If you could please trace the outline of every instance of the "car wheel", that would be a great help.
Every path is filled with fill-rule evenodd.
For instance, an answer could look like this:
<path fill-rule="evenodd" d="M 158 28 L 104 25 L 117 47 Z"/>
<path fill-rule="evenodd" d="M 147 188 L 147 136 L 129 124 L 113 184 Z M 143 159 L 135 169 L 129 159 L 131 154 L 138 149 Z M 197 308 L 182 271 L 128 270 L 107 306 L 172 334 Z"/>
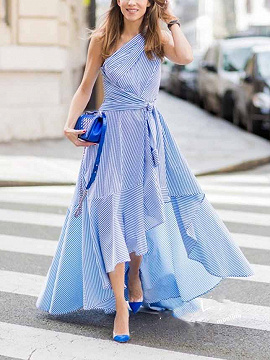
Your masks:
<path fill-rule="evenodd" d="M 198 96 L 198 106 L 201 108 L 203 108 L 203 99 L 199 94 Z"/>
<path fill-rule="evenodd" d="M 217 113 L 216 112 L 217 117 L 224 118 L 225 118 L 225 108 L 224 110 L 225 102 L 223 97 L 219 102 L 219 107 Z"/>
<path fill-rule="evenodd" d="M 211 111 L 208 101 L 207 96 L 203 96 L 202 101 L 203 105 L 203 109 L 204 109 L 209 112 Z"/>
<path fill-rule="evenodd" d="M 221 113 L 221 117 L 229 121 L 232 121 L 233 115 L 234 104 L 234 100 L 233 95 L 229 92 L 227 92 L 223 97 L 221 101 L 221 107 L 220 105 Z"/>
<path fill-rule="evenodd" d="M 241 124 L 241 115 L 239 111 L 236 106 L 234 106 L 233 111 L 233 124 L 237 126 L 240 126 Z"/>
<path fill-rule="evenodd" d="M 247 130 L 248 132 L 253 133 L 258 135 L 260 133 L 261 127 L 261 121 L 257 120 L 254 121 L 252 118 L 252 114 L 250 112 L 247 117 L 247 126 L 246 124 Z"/>

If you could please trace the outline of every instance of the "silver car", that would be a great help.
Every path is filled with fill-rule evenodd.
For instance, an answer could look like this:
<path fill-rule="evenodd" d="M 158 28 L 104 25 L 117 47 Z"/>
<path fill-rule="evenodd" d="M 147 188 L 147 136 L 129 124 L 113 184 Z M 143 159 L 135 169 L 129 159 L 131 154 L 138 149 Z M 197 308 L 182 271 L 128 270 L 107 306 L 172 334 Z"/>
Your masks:
<path fill-rule="evenodd" d="M 201 106 L 207 110 L 216 114 L 220 117 L 230 120 L 232 120 L 234 103 L 234 91 L 239 83 L 241 75 L 248 59 L 252 51 L 252 46 L 257 45 L 270 44 L 270 37 L 246 37 L 215 40 L 213 44 L 209 47 L 204 56 L 198 71 L 198 87 Z"/>

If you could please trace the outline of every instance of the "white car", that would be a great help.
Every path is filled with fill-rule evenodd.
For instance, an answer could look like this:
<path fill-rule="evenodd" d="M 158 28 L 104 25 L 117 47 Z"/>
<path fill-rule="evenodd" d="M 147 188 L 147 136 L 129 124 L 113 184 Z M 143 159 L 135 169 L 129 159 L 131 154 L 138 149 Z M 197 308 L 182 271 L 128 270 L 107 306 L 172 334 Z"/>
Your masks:
<path fill-rule="evenodd" d="M 241 75 L 248 59 L 252 51 L 252 46 L 257 45 L 270 44 L 270 37 L 254 36 L 252 37 L 242 37 L 217 40 L 209 47 L 204 56 L 198 71 L 198 87 L 200 102 L 205 109 L 216 114 L 220 117 L 222 117 L 232 121 L 234 102 L 234 91 L 239 83 Z"/>

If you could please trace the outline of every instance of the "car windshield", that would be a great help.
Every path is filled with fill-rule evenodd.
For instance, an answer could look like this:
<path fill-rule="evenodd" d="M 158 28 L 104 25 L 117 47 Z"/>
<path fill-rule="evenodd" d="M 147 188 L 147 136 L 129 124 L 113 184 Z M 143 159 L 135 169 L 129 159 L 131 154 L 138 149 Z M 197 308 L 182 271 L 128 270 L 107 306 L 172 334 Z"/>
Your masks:
<path fill-rule="evenodd" d="M 248 59 L 251 53 L 251 47 L 245 47 L 243 48 L 225 49 L 223 56 L 223 69 L 227 71 L 239 71 L 243 70 Z"/>
<path fill-rule="evenodd" d="M 201 57 L 199 56 L 194 56 L 194 58 L 192 62 L 188 64 L 185 65 L 185 70 L 189 72 L 196 72 L 198 68 Z"/>
<path fill-rule="evenodd" d="M 257 62 L 258 66 L 258 74 L 264 78 L 269 78 L 270 76 L 270 69 L 269 65 L 270 59 L 270 51 L 268 52 L 263 52 L 258 54 Z"/>

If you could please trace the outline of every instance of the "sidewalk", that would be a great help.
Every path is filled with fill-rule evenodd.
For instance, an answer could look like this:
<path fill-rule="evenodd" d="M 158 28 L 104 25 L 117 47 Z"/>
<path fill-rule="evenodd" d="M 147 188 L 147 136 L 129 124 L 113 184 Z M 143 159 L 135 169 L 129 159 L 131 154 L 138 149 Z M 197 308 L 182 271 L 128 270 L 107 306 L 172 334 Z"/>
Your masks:
<path fill-rule="evenodd" d="M 248 169 L 252 167 L 270 162 L 270 141 L 249 133 L 236 127 L 227 121 L 216 117 L 189 103 L 176 98 L 160 90 L 157 102 L 157 107 L 162 114 L 171 132 L 178 144 L 181 152 L 187 160 L 190 167 L 196 176 Z M 15 141 L 8 143 L 0 143 L 0 186 L 47 185 L 68 185 L 76 183 L 83 151 L 83 147 L 77 147 L 64 137 L 58 140 L 44 140 L 27 142 Z"/>

